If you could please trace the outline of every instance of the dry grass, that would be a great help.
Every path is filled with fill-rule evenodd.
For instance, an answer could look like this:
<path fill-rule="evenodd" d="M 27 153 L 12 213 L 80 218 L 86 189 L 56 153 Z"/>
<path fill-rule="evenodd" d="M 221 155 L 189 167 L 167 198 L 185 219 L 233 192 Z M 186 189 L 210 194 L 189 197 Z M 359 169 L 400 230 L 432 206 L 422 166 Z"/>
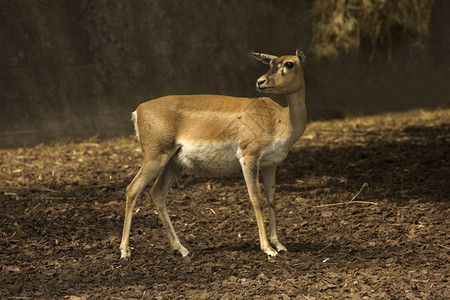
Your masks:
<path fill-rule="evenodd" d="M 310 12 L 313 23 L 313 30 L 312 49 L 319 59 L 333 58 L 342 53 L 346 53 L 359 47 L 362 39 L 368 39 L 374 47 L 378 43 L 391 43 L 394 33 L 399 30 L 403 33 L 413 35 L 417 37 L 416 45 L 423 46 L 423 41 L 428 37 L 428 26 L 431 15 L 431 11 L 434 0 L 398 0 L 394 1 L 380 0 L 316 0 Z"/>
<path fill-rule="evenodd" d="M 120 262 L 118 249 L 122 227 L 126 187 L 138 170 L 142 157 L 134 137 L 47 144 L 26 148 L 0 149 L 0 223 L 0 299 L 91 299 L 157 298 L 218 299 L 288 298 L 299 299 L 446 299 L 450 244 L 447 235 L 450 224 L 448 194 L 450 139 L 450 109 L 430 111 L 422 110 L 310 123 L 305 133 L 277 171 L 277 214 L 280 232 L 290 251 L 274 259 L 269 259 L 259 249 L 256 225 L 242 175 L 217 179 L 179 177 L 179 182 L 169 194 L 168 208 L 177 231 L 192 251 L 192 256 L 184 258 L 171 252 L 167 237 L 148 196 L 144 195 L 137 204 L 131 239 L 135 251 L 132 260 L 126 263 Z"/>

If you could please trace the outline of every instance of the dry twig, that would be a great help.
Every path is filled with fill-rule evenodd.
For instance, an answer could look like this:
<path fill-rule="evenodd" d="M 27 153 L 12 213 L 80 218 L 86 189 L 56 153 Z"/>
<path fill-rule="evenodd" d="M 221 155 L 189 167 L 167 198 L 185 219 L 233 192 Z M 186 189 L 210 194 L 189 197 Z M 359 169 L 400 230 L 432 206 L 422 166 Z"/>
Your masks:
<path fill-rule="evenodd" d="M 364 183 L 358 192 L 350 201 L 344 202 L 335 203 L 319 205 L 314 207 L 318 208 L 319 207 L 325 207 L 334 206 L 351 204 L 355 203 L 366 204 L 378 205 L 378 203 L 366 201 L 363 201 L 355 200 L 359 195 L 365 187 L 369 187 L 367 183 Z"/>

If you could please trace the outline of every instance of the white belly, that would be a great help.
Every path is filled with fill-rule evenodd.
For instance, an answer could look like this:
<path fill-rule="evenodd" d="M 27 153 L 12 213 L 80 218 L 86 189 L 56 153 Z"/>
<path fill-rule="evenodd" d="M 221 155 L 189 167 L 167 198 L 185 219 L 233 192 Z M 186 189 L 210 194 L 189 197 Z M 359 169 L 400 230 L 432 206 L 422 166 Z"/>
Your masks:
<path fill-rule="evenodd" d="M 202 141 L 194 142 L 188 142 L 184 141 L 180 142 L 181 146 L 174 159 L 178 166 L 179 166 L 188 173 L 209 177 L 219 177 L 227 175 L 240 170 L 239 155 L 239 150 L 237 142 L 206 142 Z"/>

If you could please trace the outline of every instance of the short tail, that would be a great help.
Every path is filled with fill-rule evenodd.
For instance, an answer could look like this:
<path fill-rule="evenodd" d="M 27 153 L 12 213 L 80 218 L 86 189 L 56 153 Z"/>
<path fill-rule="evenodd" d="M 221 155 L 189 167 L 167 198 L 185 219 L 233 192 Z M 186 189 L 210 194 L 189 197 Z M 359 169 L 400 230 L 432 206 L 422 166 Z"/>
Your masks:
<path fill-rule="evenodd" d="M 138 112 L 134 111 L 133 110 L 132 115 L 131 121 L 133 122 L 135 131 L 136 137 L 139 143 L 140 143 L 139 137 L 139 133 L 137 123 L 137 113 Z"/>

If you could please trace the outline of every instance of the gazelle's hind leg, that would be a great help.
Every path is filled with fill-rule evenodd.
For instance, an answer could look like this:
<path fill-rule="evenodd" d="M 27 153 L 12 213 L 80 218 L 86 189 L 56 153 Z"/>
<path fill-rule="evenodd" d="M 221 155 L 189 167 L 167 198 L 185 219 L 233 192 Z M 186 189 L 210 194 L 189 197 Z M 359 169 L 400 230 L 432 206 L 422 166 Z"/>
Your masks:
<path fill-rule="evenodd" d="M 166 198 L 169 190 L 176 178 L 176 167 L 171 160 L 166 166 L 158 178 L 151 191 L 151 197 L 154 204 L 158 212 L 158 215 L 164 226 L 168 235 L 169 240 L 172 247 L 177 250 L 181 253 L 183 257 L 188 255 L 189 251 L 182 245 L 178 238 L 170 219 L 169 215 L 167 211 L 166 202 Z"/>
<path fill-rule="evenodd" d="M 121 255 L 121 259 L 127 260 L 130 258 L 131 254 L 129 246 L 129 237 L 131 226 L 133 211 L 139 196 L 142 191 L 150 182 L 156 178 L 172 156 L 174 152 L 169 153 L 171 154 L 164 154 L 153 157 L 148 155 L 144 156 L 144 160 L 141 168 L 130 184 L 128 186 L 126 190 L 126 206 L 125 215 L 122 238 L 120 246 Z"/>

